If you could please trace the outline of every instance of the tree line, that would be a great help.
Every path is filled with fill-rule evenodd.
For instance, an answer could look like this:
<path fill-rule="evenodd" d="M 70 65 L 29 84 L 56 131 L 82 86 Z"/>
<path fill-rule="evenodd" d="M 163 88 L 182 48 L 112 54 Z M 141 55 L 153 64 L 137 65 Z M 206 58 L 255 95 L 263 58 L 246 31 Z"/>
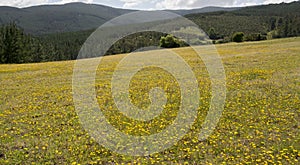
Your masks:
<path fill-rule="evenodd" d="M 51 34 L 40 36 L 34 36 L 26 33 L 14 23 L 9 23 L 11 24 L 0 27 L 0 63 L 29 63 L 66 60 L 75 60 L 83 44 L 94 30 L 90 30 L 77 32 L 71 32 Z M 285 16 L 279 16 L 259 17 L 258 20 L 262 20 L 263 29 L 253 27 L 246 24 L 241 27 L 237 24 L 236 27 L 231 27 L 232 23 L 216 24 L 216 23 L 203 25 L 201 21 L 207 19 L 202 17 L 208 17 L 216 21 L 226 16 L 220 15 L 213 14 L 207 15 L 202 15 L 187 16 L 204 29 L 211 40 L 216 44 L 230 42 L 257 41 L 278 38 L 300 36 L 300 15 L 296 14 L 288 14 Z M 154 46 L 168 48 L 188 46 L 187 44 L 171 35 L 154 32 L 143 32 L 130 35 L 118 41 L 107 51 L 106 55 L 129 53 L 144 47 Z M 255 21 L 249 23 L 259 24 Z M 241 19 L 243 18 L 237 18 L 237 22 Z M 221 17 L 217 19 L 213 19 L 211 18 Z M 229 28 L 233 28 L 228 32 Z"/>
<path fill-rule="evenodd" d="M 84 43 L 89 36 L 94 30 L 83 31 L 77 32 L 71 32 L 51 34 L 40 36 L 34 36 L 27 34 L 20 28 L 14 23 L 10 23 L 10 24 L 0 27 L 0 63 L 4 64 L 5 63 L 11 64 L 12 63 L 27 63 L 46 62 L 51 61 L 74 60 L 76 59 L 81 48 Z M 106 55 L 112 55 L 117 54 L 128 53 L 132 52 L 141 48 L 153 46 L 159 47 L 161 38 L 168 35 L 163 33 L 154 32 L 148 31 L 150 32 L 145 32 L 137 33 L 130 35 L 116 42 L 106 53 Z"/>
<path fill-rule="evenodd" d="M 281 9 L 278 5 L 270 5 L 260 9 L 260 7 L 251 7 L 231 12 L 219 12 L 196 14 L 187 15 L 186 17 L 194 22 L 208 34 L 211 39 L 215 41 L 215 43 L 221 43 L 232 42 L 235 35 L 235 33 L 244 33 L 243 41 L 256 41 L 269 39 L 291 37 L 300 36 L 300 12 L 299 7 L 300 3 L 294 3 L 289 5 L 295 7 L 286 9 L 283 5 Z"/>
<path fill-rule="evenodd" d="M 53 45 L 49 43 L 43 42 L 38 38 L 24 33 L 25 32 L 14 23 L 9 23 L 11 24 L 0 27 L 0 63 L 29 63 L 40 62 L 53 61 L 62 60 L 61 55 L 58 51 Z"/>

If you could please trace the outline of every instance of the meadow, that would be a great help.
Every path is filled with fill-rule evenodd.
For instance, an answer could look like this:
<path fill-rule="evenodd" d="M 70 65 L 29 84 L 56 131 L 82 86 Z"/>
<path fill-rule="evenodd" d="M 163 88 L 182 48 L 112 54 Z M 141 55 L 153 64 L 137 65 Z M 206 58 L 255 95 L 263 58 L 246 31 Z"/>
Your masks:
<path fill-rule="evenodd" d="M 121 155 L 113 152 L 98 144 L 88 134 L 81 125 L 73 103 L 72 83 L 73 69 L 75 61 L 52 62 L 44 63 L 12 65 L 0 65 L 0 164 L 142 164 L 299 164 L 300 158 L 300 38 L 288 38 L 260 42 L 232 43 L 216 46 L 221 57 L 225 68 L 227 84 L 227 97 L 224 111 L 219 123 L 213 133 L 207 140 L 199 141 L 198 136 L 203 121 L 209 108 L 209 103 L 211 98 L 210 81 L 205 65 L 190 48 L 184 48 L 172 49 L 177 53 L 190 65 L 199 83 L 200 101 L 197 119 L 186 136 L 172 147 L 162 152 L 143 157 Z M 95 87 L 97 92 L 97 100 L 100 107 L 111 124 L 123 132 L 133 135 L 148 135 L 159 132 L 171 124 L 176 116 L 179 107 L 180 91 L 178 85 L 171 74 L 154 67 L 146 68 L 136 74 L 130 84 L 130 96 L 132 101 L 137 107 L 146 108 L 150 105 L 149 92 L 151 88 L 159 86 L 165 89 L 168 100 L 161 115 L 150 122 L 136 121 L 126 117 L 119 112 L 111 95 L 111 78 L 116 66 L 125 55 L 106 56 L 98 67 Z"/>

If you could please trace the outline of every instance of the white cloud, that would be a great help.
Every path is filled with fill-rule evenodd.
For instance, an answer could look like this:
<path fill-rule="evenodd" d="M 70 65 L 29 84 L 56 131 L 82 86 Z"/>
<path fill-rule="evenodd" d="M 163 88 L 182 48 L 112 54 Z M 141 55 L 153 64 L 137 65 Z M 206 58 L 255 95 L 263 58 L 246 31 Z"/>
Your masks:
<path fill-rule="evenodd" d="M 39 4 L 47 4 L 48 2 L 48 0 L 8 0 L 10 1 L 6 0 L 0 0 L 0 5 L 3 6 L 8 6 L 23 7 L 34 5 Z"/>
<path fill-rule="evenodd" d="M 37 5 L 50 4 L 63 4 L 73 2 L 78 2 L 93 3 L 109 5 L 115 7 L 131 8 L 140 9 L 180 9 L 187 8 L 185 9 L 195 8 L 199 8 L 207 6 L 221 6 L 225 7 L 236 6 L 243 6 L 254 5 L 274 3 L 289 2 L 296 1 L 294 0 L 0 0 L 0 6 L 6 6 L 25 7 Z"/>
<path fill-rule="evenodd" d="M 296 0 L 265 0 L 264 3 L 265 4 L 275 3 L 279 3 L 283 2 L 288 3 L 295 1 Z"/>
<path fill-rule="evenodd" d="M 0 6 L 8 6 L 21 7 L 25 7 L 37 5 L 54 4 L 62 4 L 74 2 L 80 2 L 89 3 L 93 3 L 93 0 L 55 0 L 53 3 L 53 0 L 0 0 Z"/>
<path fill-rule="evenodd" d="M 120 0 L 121 2 L 125 2 L 124 3 L 123 7 L 126 8 L 131 8 L 136 6 L 142 3 L 143 1 L 144 0 L 139 1 L 141 0 Z"/>
<path fill-rule="evenodd" d="M 57 1 L 53 3 L 50 4 L 63 4 L 75 2 L 91 3 L 93 3 L 93 0 L 61 0 Z"/>
<path fill-rule="evenodd" d="M 157 1 L 161 1 L 159 0 L 119 0 L 124 3 L 123 7 L 126 8 L 134 8 L 139 6 L 143 6 L 143 4 L 146 8 L 149 7 L 147 8 L 154 6 L 154 5 Z"/>
<path fill-rule="evenodd" d="M 193 8 L 197 8 L 207 6 L 229 6 L 233 5 L 234 1 L 235 0 L 221 0 L 223 1 L 217 0 L 180 0 L 164 0 L 160 2 L 159 1 L 156 5 L 156 8 L 161 9 L 178 9 L 187 8 L 185 9 Z"/>
<path fill-rule="evenodd" d="M 183 8 L 188 9 L 195 8 L 199 8 L 207 6 L 220 6 L 224 7 L 239 6 L 243 6 L 256 5 L 274 3 L 289 2 L 296 1 L 294 0 L 221 0 L 223 1 L 217 0 L 163 0 L 157 3 L 156 4 L 156 8 L 159 9 L 181 9 Z"/>

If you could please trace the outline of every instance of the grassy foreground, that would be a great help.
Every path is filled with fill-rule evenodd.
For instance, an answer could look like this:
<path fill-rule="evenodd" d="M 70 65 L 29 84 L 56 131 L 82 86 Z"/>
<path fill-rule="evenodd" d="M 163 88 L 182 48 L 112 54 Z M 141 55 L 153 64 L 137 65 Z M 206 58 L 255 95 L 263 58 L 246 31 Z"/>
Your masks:
<path fill-rule="evenodd" d="M 221 119 L 214 133 L 205 141 L 198 141 L 198 134 L 209 107 L 210 95 L 210 83 L 208 74 L 202 62 L 190 48 L 173 49 L 181 55 L 191 67 L 198 79 L 201 105 L 198 110 L 198 117 L 189 134 L 171 148 L 163 152 L 144 157 L 124 156 L 111 152 L 94 141 L 81 126 L 73 104 L 72 91 L 72 78 L 74 61 L 17 65 L 0 65 L 0 164 L 120 164 L 124 163 L 135 164 L 254 164 L 299 164 L 300 159 L 300 48 L 300 37 L 268 41 L 237 44 L 216 45 L 223 61 L 227 78 L 227 98 L 225 108 Z M 130 93 L 133 103 L 137 106 L 143 108 L 149 106 L 150 102 L 148 92 L 153 87 L 160 86 L 166 90 L 168 101 L 162 114 L 151 122 L 140 122 L 129 119 L 118 112 L 111 96 L 111 77 L 117 64 L 125 55 L 105 57 L 97 72 L 96 86 L 99 105 L 112 125 L 129 134 L 136 135 L 146 135 L 162 131 L 166 126 L 171 124 L 175 117 L 179 106 L 180 93 L 177 84 L 171 75 L 156 68 L 146 68 L 137 74 L 131 81 Z"/>

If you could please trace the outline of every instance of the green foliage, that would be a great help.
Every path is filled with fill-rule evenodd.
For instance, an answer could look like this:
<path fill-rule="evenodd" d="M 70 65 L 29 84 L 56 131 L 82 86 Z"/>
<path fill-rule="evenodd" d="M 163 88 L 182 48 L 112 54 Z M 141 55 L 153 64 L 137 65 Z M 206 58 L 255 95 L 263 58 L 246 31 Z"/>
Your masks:
<path fill-rule="evenodd" d="M 273 30 L 267 33 L 267 38 L 268 40 L 272 39 L 277 38 L 279 37 L 278 32 L 277 30 Z"/>
<path fill-rule="evenodd" d="M 54 46 L 58 53 L 63 55 L 65 55 L 61 57 L 65 60 L 75 60 L 82 46 L 87 39 L 94 31 L 94 30 L 90 30 L 75 32 L 57 33 L 40 36 L 39 38 L 44 44 L 49 43 Z M 128 53 L 132 52 L 140 48 L 152 46 L 159 46 L 159 40 L 164 34 L 157 32 L 153 32 L 149 31 L 147 32 L 143 32 L 132 34 L 123 38 L 119 40 L 112 46 L 109 49 L 106 53 L 106 55 L 110 55 Z"/>
<path fill-rule="evenodd" d="M 50 44 L 43 43 L 38 39 L 29 35 L 24 33 L 23 30 L 18 27 L 14 22 L 10 24 L 2 27 L 0 27 L 0 63 L 26 63 L 35 62 L 52 61 L 63 60 L 59 58 L 60 54 L 58 54 L 55 48 Z"/>
<path fill-rule="evenodd" d="M 169 34 L 169 35 L 161 37 L 160 42 L 160 47 L 167 48 L 176 48 L 180 47 L 184 45 L 184 43 L 185 42 L 181 41 L 172 35 Z"/>
<path fill-rule="evenodd" d="M 147 32 L 141 32 L 133 34 L 130 35 L 123 38 L 118 41 L 107 51 L 106 55 L 111 55 L 118 54 L 129 53 L 137 50 L 141 48 L 150 47 L 150 46 L 159 47 L 161 36 L 164 36 L 165 34 L 159 32 L 155 32 L 149 31 Z"/>
<path fill-rule="evenodd" d="M 134 10 L 119 9 L 108 7 L 108 6 L 79 3 L 70 3 L 72 4 L 58 5 L 50 5 L 30 7 L 21 9 L 10 7 L 0 7 L 0 24 L 4 25 L 16 20 L 18 20 L 18 26 L 22 27 L 27 33 L 40 35 L 42 34 L 46 34 L 64 32 L 71 32 L 84 30 L 96 28 L 100 26 L 104 23 L 114 18 L 119 16 L 133 11 Z"/>
<path fill-rule="evenodd" d="M 66 32 L 71 32 L 80 31 L 97 28 L 106 22 L 121 15 L 126 14 L 130 12 L 134 12 L 136 10 L 130 10 L 124 9 L 114 8 L 107 6 L 93 4 L 75 3 L 71 3 L 69 4 L 61 5 L 57 5 L 37 6 L 25 8 L 20 9 L 12 7 L 0 7 L 0 25 L 4 25 L 9 23 L 12 21 L 18 20 L 18 26 L 22 27 L 27 33 L 38 35 L 44 34 L 48 34 Z M 188 10 L 175 10 L 169 11 L 176 13 L 180 15 L 184 15 L 188 14 L 218 11 L 231 11 L 237 9 L 235 8 L 208 7 L 207 8 Z"/>
<path fill-rule="evenodd" d="M 232 41 L 235 42 L 243 42 L 244 40 L 244 33 L 242 32 L 237 32 L 233 34 Z"/>
<path fill-rule="evenodd" d="M 1 59 L 1 63 L 12 63 L 16 61 L 21 61 L 21 56 L 20 58 L 19 54 L 21 51 L 21 46 L 23 38 L 23 34 L 22 31 L 17 28 L 15 24 L 10 24 L 10 25 L 3 27 L 0 32 L 1 32 L 2 39 L 1 40 L 1 53 L 0 55 Z"/>
<path fill-rule="evenodd" d="M 293 15 L 291 14 L 287 14 L 286 16 L 282 17 L 272 17 L 270 21 L 271 23 L 270 31 L 267 34 L 267 39 L 281 38 L 299 36 L 300 34 L 300 14 L 296 15 L 298 14 Z"/>
<path fill-rule="evenodd" d="M 208 32 L 208 35 L 210 39 L 215 40 L 219 39 L 218 35 L 216 34 L 218 33 L 216 33 L 214 28 L 210 28 Z"/>
<path fill-rule="evenodd" d="M 251 33 L 253 34 L 249 34 L 244 37 L 244 40 L 247 41 L 257 41 L 266 40 L 267 39 L 267 35 L 263 35 L 259 33 Z"/>
<path fill-rule="evenodd" d="M 72 14 L 75 8 L 79 10 L 78 13 L 83 13 L 87 12 L 82 20 L 84 25 L 91 25 L 80 27 L 71 23 L 65 26 L 61 25 L 61 22 L 51 23 L 48 27 L 47 21 L 54 19 L 60 15 L 61 6 L 56 7 L 59 9 L 55 14 L 44 20 L 41 24 L 31 21 L 32 24 L 37 24 L 36 27 L 43 26 L 51 29 L 45 30 L 40 30 L 36 29 L 29 24 L 25 24 L 27 16 L 18 22 L 18 26 L 27 29 L 26 32 L 31 32 L 31 34 L 41 34 L 49 32 L 68 31 L 72 32 L 56 33 L 33 36 L 26 34 L 14 24 L 6 25 L 0 28 L 0 63 L 16 63 L 39 62 L 49 61 L 72 60 L 76 59 L 82 45 L 98 25 L 94 24 L 93 20 L 87 16 L 96 11 L 88 11 L 84 10 L 90 5 L 78 4 L 72 4 L 63 6 L 64 10 L 70 12 L 60 18 L 64 21 Z M 210 39 L 214 40 L 213 44 L 232 42 L 232 35 L 236 32 L 244 32 L 244 41 L 256 41 L 268 39 L 300 36 L 300 2 L 293 2 L 295 3 L 258 6 L 242 8 L 237 10 L 217 11 L 222 9 L 211 10 L 219 12 L 202 13 L 187 15 L 186 17 L 194 22 L 209 35 Z M 165 34 L 154 32 L 143 32 L 130 35 L 116 42 L 106 53 L 106 55 L 129 53 L 143 47 L 154 46 L 160 46 L 168 48 L 175 47 L 188 46 L 185 43 L 173 37 L 168 38 Z M 5 14 L 1 15 L 1 12 L 7 12 L 13 18 L 15 18 L 15 14 L 23 10 L 2 7 L 0 10 L 0 24 L 6 22 L 11 18 L 6 18 Z M 37 8 L 26 9 L 29 13 L 33 11 L 37 12 Z M 109 14 L 105 13 L 103 20 L 108 19 Z M 87 29 L 88 28 L 92 30 L 79 31 L 73 32 L 75 30 Z M 111 10 L 104 7 L 96 6 L 109 11 Z M 103 12 L 95 12 L 99 15 L 104 14 Z M 77 21 L 73 18 L 67 21 Z M 91 20 L 93 23 L 85 23 Z M 48 9 L 48 7 L 41 7 L 44 9 Z M 113 15 L 118 13 L 114 11 Z M 197 40 L 188 42 L 196 42 Z M 73 26 L 71 29 L 69 25 Z"/>
<path fill-rule="evenodd" d="M 215 37 L 214 34 L 218 34 L 219 39 L 224 39 L 231 36 L 234 32 L 244 32 L 247 41 L 247 35 L 249 38 L 249 40 L 254 40 L 254 34 L 261 34 L 262 39 L 266 39 L 267 33 L 272 32 L 272 35 L 268 34 L 268 38 L 273 35 L 274 36 L 270 38 L 280 38 L 287 37 L 300 36 L 300 2 L 286 3 L 268 5 L 247 7 L 232 11 L 228 12 L 217 12 L 203 13 L 187 15 L 186 17 L 194 22 L 208 34 L 212 39 Z M 225 40 L 220 40 L 221 43 Z M 220 41 L 216 41 L 217 43 Z"/>
<path fill-rule="evenodd" d="M 77 59 L 78 54 L 83 44 L 90 35 L 94 30 L 90 30 L 77 32 L 57 33 L 53 34 L 49 34 L 37 37 L 34 37 L 26 34 L 14 24 L 1 27 L 0 30 L 0 63 L 22 63 L 39 62 L 52 61 L 73 60 Z M 157 32 L 148 32 L 136 33 L 125 37 L 116 42 L 106 53 L 106 55 L 120 54 L 125 53 L 129 53 L 134 51 L 140 48 L 152 46 L 159 46 L 159 40 L 164 34 Z M 183 44 L 178 41 L 181 47 Z"/>
<path fill-rule="evenodd" d="M 35 43 L 35 41 L 31 36 L 27 35 L 24 34 L 23 30 L 19 29 L 15 23 L 12 23 L 6 26 L 0 27 L 0 34 L 1 38 L 0 40 L 1 44 L 0 49 L 0 63 L 23 63 L 29 60 L 32 60 L 32 62 L 36 62 L 29 57 L 30 56 L 35 56 L 37 52 L 36 53 L 34 48 L 38 47 L 37 43 Z"/>
<path fill-rule="evenodd" d="M 87 31 L 74 32 L 58 33 L 43 35 L 38 37 L 44 46 L 49 47 L 55 51 L 56 51 L 57 56 L 54 56 L 55 60 L 74 60 L 76 59 L 78 54 L 81 47 L 88 37 L 94 30 L 85 30 Z"/>

